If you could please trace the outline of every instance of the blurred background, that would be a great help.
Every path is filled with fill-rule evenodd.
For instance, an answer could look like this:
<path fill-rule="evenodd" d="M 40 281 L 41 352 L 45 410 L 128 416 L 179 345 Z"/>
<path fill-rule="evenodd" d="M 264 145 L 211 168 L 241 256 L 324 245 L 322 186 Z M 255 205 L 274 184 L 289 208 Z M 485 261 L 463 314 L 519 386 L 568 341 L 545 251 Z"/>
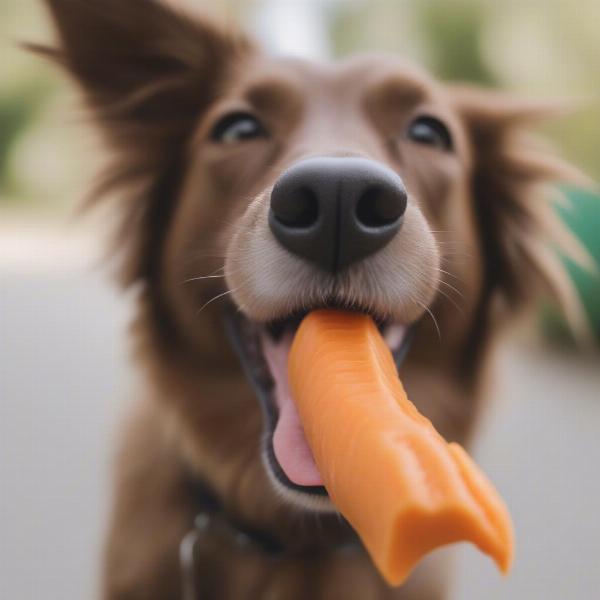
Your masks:
<path fill-rule="evenodd" d="M 53 67 L 17 48 L 18 40 L 48 41 L 52 38 L 39 1 L 3 0 L 0 4 L 0 598 L 63 600 L 94 597 L 101 534 L 106 517 L 110 455 L 116 424 L 136 380 L 128 361 L 126 334 L 132 300 L 115 291 L 101 259 L 108 215 L 73 216 L 99 161 L 93 132 L 87 128 L 72 89 Z M 565 326 L 551 309 L 541 307 L 536 320 L 515 330 L 501 348 L 490 410 L 485 416 L 475 450 L 476 457 L 504 495 L 513 513 L 518 538 L 514 572 L 502 581 L 485 559 L 470 548 L 459 548 L 453 600 L 490 599 L 548 600 L 597 598 L 600 581 L 600 362 L 597 347 L 575 345 Z M 387 50 L 409 56 L 443 79 L 467 80 L 529 94 L 573 101 L 579 109 L 541 130 L 562 154 L 579 166 L 595 181 L 600 181 L 600 13 L 598 0 L 504 0 L 309 0 L 235 1 L 169 0 L 213 13 L 252 29 L 271 51 L 328 59 L 363 50 Z M 600 198 L 595 190 L 564 189 L 574 207 L 560 214 L 600 262 Z M 600 277 L 568 264 L 596 336 L 600 340 Z"/>

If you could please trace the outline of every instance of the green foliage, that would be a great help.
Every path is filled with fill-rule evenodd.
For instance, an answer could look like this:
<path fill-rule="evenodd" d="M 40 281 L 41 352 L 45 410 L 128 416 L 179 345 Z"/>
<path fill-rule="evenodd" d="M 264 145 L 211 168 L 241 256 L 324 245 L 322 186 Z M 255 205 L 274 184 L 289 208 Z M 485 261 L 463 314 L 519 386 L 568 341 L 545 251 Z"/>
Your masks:
<path fill-rule="evenodd" d="M 561 216 L 577 235 L 595 263 L 596 267 L 595 271 L 591 272 L 569 261 L 566 262 L 570 274 L 578 290 L 585 309 L 593 326 L 596 337 L 600 340 L 600 209 L 600 194 L 573 188 L 568 188 L 567 194 L 572 203 L 573 209 L 563 208 L 559 209 Z"/>
<path fill-rule="evenodd" d="M 559 215 L 576 235 L 587 251 L 594 264 L 593 269 L 585 268 L 564 257 L 564 263 L 577 290 L 595 337 L 600 342 L 600 237 L 598 233 L 600 229 L 600 194 L 578 188 L 568 187 L 564 190 L 570 205 L 558 207 Z M 541 318 L 543 329 L 549 338 L 563 344 L 573 345 L 575 340 L 567 324 L 555 307 L 547 304 L 542 307 Z"/>
<path fill-rule="evenodd" d="M 10 183 L 10 176 L 8 167 L 10 154 L 20 136 L 25 130 L 48 95 L 48 87 L 36 79 L 27 81 L 25 85 L 20 86 L 0 96 L 0 200 L 19 191 L 13 189 Z"/>
<path fill-rule="evenodd" d="M 416 5 L 423 34 L 429 41 L 430 57 L 433 69 L 440 78 L 448 80 L 461 80 L 490 85 L 497 83 L 496 79 L 484 61 L 481 50 L 480 36 L 484 25 L 486 16 L 483 5 L 479 2 L 467 1 L 455 1 L 449 10 L 448 0 L 427 0 Z"/>

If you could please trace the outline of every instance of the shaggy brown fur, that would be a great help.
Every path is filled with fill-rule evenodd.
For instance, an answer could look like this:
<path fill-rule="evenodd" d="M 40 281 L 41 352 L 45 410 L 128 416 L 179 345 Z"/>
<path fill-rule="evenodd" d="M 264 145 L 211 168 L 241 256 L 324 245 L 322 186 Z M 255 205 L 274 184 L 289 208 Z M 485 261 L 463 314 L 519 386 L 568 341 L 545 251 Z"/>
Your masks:
<path fill-rule="evenodd" d="M 544 288 L 570 308 L 573 297 L 559 263 L 548 245 L 566 240 L 542 195 L 548 183 L 577 177 L 574 171 L 523 141 L 521 128 L 544 113 L 544 107 L 489 91 L 443 86 L 418 70 L 390 57 L 370 56 L 326 66 L 268 57 L 240 33 L 185 15 L 150 0 L 46 0 L 61 41 L 57 49 L 36 47 L 60 63 L 75 78 L 112 151 L 112 163 L 96 192 L 118 191 L 121 222 L 115 246 L 123 260 L 122 283 L 139 289 L 134 335 L 137 357 L 148 383 L 125 428 L 117 469 L 115 502 L 107 542 L 102 594 L 105 599 L 173 600 L 182 594 L 178 549 L 199 508 L 188 484 L 193 477 L 208 483 L 231 518 L 275 537 L 290 553 L 276 560 L 254 550 L 238 548 L 218 532 L 204 537 L 197 565 L 198 597 L 219 599 L 292 598 L 443 598 L 447 587 L 443 567 L 431 561 L 402 588 L 393 591 L 384 584 L 362 551 L 343 553 L 336 546 L 352 534 L 339 518 L 298 507 L 277 494 L 260 458 L 261 415 L 259 407 L 224 334 L 221 317 L 224 305 L 238 305 L 247 319 L 264 320 L 276 304 L 256 282 L 267 276 L 285 293 L 286 279 L 278 272 L 298 273 L 307 268 L 274 245 L 263 222 L 272 185 L 284 168 L 309 155 L 361 155 L 386 164 L 403 176 L 410 194 L 410 217 L 388 252 L 400 257 L 402 274 L 375 257 L 371 267 L 380 273 L 379 288 L 365 291 L 358 265 L 343 285 L 348 293 L 371 294 L 367 301 L 400 318 L 410 313 L 417 321 L 415 341 L 400 373 L 412 399 L 446 438 L 467 443 L 478 410 L 481 385 L 493 342 L 502 324 Z M 216 144 L 210 134 L 215 122 L 233 109 L 256 114 L 271 135 L 235 144 Z M 444 120 L 454 139 L 453 151 L 420 146 L 402 136 L 410 120 L 423 112 Z M 260 264 L 251 253 L 252 243 L 260 243 L 273 264 Z M 396 286 L 399 277 L 413 280 L 417 305 L 408 300 L 411 285 Z M 307 273 L 307 287 L 318 285 L 320 275 Z M 394 284 L 396 297 L 382 299 Z M 426 308 L 438 321 L 421 317 Z M 224 273 L 228 276 L 189 280 Z"/>

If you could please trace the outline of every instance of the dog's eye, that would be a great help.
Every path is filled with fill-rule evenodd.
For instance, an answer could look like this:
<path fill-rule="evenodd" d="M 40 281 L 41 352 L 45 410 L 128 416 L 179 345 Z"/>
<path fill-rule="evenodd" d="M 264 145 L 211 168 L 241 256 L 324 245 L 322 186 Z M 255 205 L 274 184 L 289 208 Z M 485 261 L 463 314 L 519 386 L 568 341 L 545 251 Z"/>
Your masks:
<path fill-rule="evenodd" d="M 417 143 L 424 144 L 447 151 L 451 150 L 453 145 L 451 136 L 446 126 L 436 118 L 428 116 L 421 116 L 414 120 L 410 125 L 407 131 L 407 138 Z"/>
<path fill-rule="evenodd" d="M 249 113 L 241 112 L 235 112 L 225 116 L 218 121 L 213 128 L 211 135 L 211 140 L 222 143 L 230 144 L 267 136 L 267 131 L 257 119 Z"/>

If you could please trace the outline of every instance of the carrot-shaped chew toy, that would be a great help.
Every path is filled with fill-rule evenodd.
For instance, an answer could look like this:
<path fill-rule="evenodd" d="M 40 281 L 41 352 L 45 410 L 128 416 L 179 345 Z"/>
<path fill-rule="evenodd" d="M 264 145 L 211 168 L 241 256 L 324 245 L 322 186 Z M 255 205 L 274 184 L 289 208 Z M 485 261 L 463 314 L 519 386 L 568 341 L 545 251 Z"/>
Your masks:
<path fill-rule="evenodd" d="M 398 376 L 392 356 L 373 321 L 368 316 L 329 310 L 319 310 L 311 313 L 303 320 L 295 336 L 289 356 L 288 371 L 292 392 L 308 442 L 331 500 L 355 529 L 382 575 L 392 586 L 401 584 L 424 555 L 439 546 L 460 541 L 470 541 L 494 559 L 501 571 L 509 571 L 513 552 L 512 526 L 506 507 L 491 484 L 459 445 L 445 441 L 407 398 Z"/>

